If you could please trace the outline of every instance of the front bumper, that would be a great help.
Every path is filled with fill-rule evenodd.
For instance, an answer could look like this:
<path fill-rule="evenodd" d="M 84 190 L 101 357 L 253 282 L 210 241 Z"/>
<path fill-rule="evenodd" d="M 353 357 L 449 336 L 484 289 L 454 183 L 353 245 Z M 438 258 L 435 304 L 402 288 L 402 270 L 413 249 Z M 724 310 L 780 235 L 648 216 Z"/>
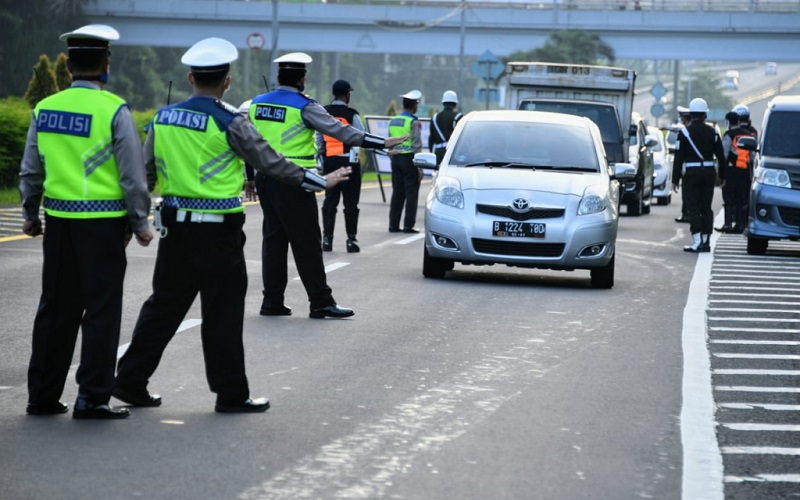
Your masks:
<path fill-rule="evenodd" d="M 750 197 L 749 217 L 745 234 L 750 237 L 774 239 L 789 239 L 796 240 L 800 239 L 800 190 L 781 188 L 759 184 L 755 184 Z M 764 215 L 760 215 L 763 211 Z"/>

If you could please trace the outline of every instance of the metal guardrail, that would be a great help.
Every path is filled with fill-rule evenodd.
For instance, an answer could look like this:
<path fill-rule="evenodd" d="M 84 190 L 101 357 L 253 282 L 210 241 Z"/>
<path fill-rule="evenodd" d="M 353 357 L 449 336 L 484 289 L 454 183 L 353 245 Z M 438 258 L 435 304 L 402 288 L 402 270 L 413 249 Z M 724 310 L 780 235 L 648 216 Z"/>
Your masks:
<path fill-rule="evenodd" d="M 794 87 L 800 83 L 800 74 L 795 76 L 787 82 L 779 82 L 777 86 L 770 87 L 759 92 L 750 95 L 737 101 L 741 104 L 748 105 L 754 102 L 772 97 L 781 93 L 781 92 Z"/>

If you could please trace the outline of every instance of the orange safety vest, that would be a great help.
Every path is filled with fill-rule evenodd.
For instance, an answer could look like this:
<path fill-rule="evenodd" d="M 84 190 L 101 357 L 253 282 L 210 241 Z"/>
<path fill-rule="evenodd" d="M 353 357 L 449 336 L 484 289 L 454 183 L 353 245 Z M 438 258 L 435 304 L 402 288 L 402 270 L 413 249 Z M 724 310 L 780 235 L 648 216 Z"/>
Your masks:
<path fill-rule="evenodd" d="M 345 126 L 351 125 L 357 110 L 343 105 L 335 104 L 337 105 L 328 105 L 324 107 L 332 116 L 338 120 Z M 351 148 L 334 137 L 323 134 L 325 145 L 325 156 L 330 157 L 348 154 Z"/>
<path fill-rule="evenodd" d="M 736 146 L 736 142 L 739 137 L 755 137 L 758 135 L 754 132 L 751 132 L 734 135 L 732 142 L 732 147 L 736 152 L 737 157 L 735 165 L 736 168 L 747 169 L 752 165 L 752 156 L 750 151 L 739 148 Z"/>

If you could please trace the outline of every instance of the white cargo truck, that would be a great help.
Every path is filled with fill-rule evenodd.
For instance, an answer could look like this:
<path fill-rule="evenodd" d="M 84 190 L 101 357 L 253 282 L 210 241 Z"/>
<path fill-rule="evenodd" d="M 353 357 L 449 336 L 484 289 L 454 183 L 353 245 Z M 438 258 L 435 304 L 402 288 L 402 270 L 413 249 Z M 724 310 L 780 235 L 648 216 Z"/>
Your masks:
<path fill-rule="evenodd" d="M 505 90 L 505 105 L 507 109 L 535 110 L 571 114 L 589 118 L 600 128 L 609 164 L 630 163 L 637 167 L 638 172 L 635 178 L 626 182 L 623 188 L 622 202 L 628 205 L 628 212 L 633 215 L 649 212 L 650 198 L 652 194 L 652 174 L 653 170 L 652 153 L 643 141 L 637 141 L 641 125 L 633 122 L 633 103 L 636 75 L 634 71 L 622 68 L 589 65 L 525 62 L 508 62 L 506 68 L 507 86 Z M 640 147 L 631 148 L 631 143 Z"/>

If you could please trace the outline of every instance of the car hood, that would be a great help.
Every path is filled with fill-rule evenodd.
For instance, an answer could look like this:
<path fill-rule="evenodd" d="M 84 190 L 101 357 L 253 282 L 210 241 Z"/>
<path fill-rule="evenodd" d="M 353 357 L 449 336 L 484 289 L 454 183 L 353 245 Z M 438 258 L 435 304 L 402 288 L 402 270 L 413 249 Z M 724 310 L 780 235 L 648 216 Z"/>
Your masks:
<path fill-rule="evenodd" d="M 571 172 L 523 169 L 474 167 L 468 168 L 452 168 L 442 169 L 439 174 L 459 180 L 462 190 L 525 190 L 555 193 L 565 195 L 583 196 L 585 190 L 587 186 L 607 183 L 607 177 L 599 173 L 581 173 Z"/>
<path fill-rule="evenodd" d="M 800 172 L 800 159 L 794 158 L 789 158 L 774 156 L 763 156 L 761 159 L 761 166 L 767 168 L 783 169 L 794 172 Z"/>

